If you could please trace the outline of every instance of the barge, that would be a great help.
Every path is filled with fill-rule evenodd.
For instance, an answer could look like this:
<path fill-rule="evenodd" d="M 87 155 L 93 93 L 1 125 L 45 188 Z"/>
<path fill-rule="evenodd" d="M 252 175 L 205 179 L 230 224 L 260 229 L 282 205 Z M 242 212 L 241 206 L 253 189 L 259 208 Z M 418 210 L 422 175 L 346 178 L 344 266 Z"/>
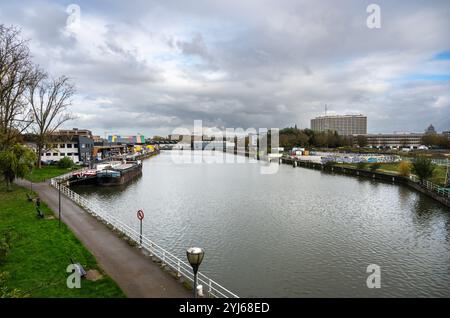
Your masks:
<path fill-rule="evenodd" d="M 97 172 L 96 177 L 96 184 L 103 186 L 108 186 L 121 185 L 127 183 L 137 177 L 142 175 L 142 163 L 139 161 L 135 162 L 128 162 L 117 165 L 109 169 L 105 169 Z"/>
<path fill-rule="evenodd" d="M 107 186 L 122 185 L 134 179 L 142 174 L 142 161 L 124 161 L 122 162 L 111 162 L 107 164 L 102 164 L 97 166 L 97 169 L 84 170 L 73 174 L 73 175 L 69 180 L 69 185 L 94 185 Z"/>

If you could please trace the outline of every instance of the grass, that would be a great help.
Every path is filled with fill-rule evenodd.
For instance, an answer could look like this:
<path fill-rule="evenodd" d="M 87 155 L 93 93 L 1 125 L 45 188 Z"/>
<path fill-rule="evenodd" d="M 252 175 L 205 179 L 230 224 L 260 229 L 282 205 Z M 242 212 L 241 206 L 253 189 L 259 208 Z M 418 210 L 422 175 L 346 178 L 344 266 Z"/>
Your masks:
<path fill-rule="evenodd" d="M 34 168 L 32 172 L 24 178 L 28 180 L 36 183 L 45 181 L 57 176 L 67 173 L 73 170 L 75 170 L 79 168 L 78 166 L 74 166 L 74 168 L 60 168 L 57 166 L 44 166 L 40 168 Z"/>
<path fill-rule="evenodd" d="M 57 219 L 37 219 L 34 203 L 26 201 L 26 189 L 13 185 L 13 190 L 8 192 L 4 185 L 0 183 L 0 235 L 4 237 L 4 233 L 9 232 L 11 236 L 10 250 L 5 262 L 0 265 L 0 272 L 9 272 L 6 285 L 9 290 L 16 289 L 20 290 L 19 296 L 36 297 L 125 297 L 119 286 L 99 268 L 93 255 L 82 245 L 64 223 L 59 230 Z M 104 277 L 94 282 L 82 279 L 80 289 L 69 289 L 65 283 L 69 274 L 65 271 L 70 262 L 70 258 L 79 263 L 86 269 L 97 269 Z M 53 215 L 50 210 L 45 204 L 41 202 L 41 208 L 47 216 Z"/>
<path fill-rule="evenodd" d="M 435 170 L 433 175 L 434 176 L 428 179 L 428 180 L 438 185 L 439 185 L 443 186 L 445 181 L 446 173 L 446 167 L 442 166 L 435 165 Z M 376 171 L 394 174 L 398 174 L 399 168 L 399 163 L 382 163 L 380 168 Z M 352 168 L 357 168 L 357 164 L 344 163 L 342 164 L 337 164 L 338 166 L 342 166 Z M 368 170 L 371 164 L 367 164 L 366 169 Z"/>

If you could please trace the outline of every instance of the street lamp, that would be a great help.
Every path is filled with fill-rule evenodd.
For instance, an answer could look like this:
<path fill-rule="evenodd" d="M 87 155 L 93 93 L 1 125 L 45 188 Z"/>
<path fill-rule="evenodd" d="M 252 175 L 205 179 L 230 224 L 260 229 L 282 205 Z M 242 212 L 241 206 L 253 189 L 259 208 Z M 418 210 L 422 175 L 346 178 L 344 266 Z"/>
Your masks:
<path fill-rule="evenodd" d="M 62 181 L 60 180 L 58 180 L 58 184 L 59 198 L 59 215 L 58 219 L 59 223 L 59 228 L 61 228 L 61 185 Z"/>
<path fill-rule="evenodd" d="M 198 247 L 190 247 L 192 248 L 188 248 L 186 252 L 188 260 L 193 269 L 194 275 L 194 298 L 197 298 L 197 275 L 198 269 L 204 257 L 204 253 L 205 253 L 203 249 Z"/>

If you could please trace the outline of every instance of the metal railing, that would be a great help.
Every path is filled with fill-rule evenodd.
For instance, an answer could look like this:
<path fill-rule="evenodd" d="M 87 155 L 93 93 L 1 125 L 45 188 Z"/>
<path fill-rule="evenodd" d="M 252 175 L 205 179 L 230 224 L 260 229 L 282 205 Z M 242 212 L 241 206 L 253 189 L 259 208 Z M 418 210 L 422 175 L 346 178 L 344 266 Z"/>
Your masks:
<path fill-rule="evenodd" d="M 436 193 L 441 196 L 445 198 L 450 198 L 450 191 L 446 188 L 437 185 L 429 181 L 425 180 L 421 181 L 420 183 L 420 179 L 413 175 L 410 175 L 410 180 L 419 184 L 428 190 Z"/>
<path fill-rule="evenodd" d="M 191 266 L 187 263 L 165 249 L 148 238 L 142 235 L 142 245 L 140 245 L 140 233 L 122 222 L 104 210 L 97 204 L 90 201 L 71 190 L 62 183 L 70 177 L 74 173 L 69 173 L 59 177 L 51 179 L 51 185 L 57 189 L 60 187 L 61 192 L 74 202 L 81 206 L 89 213 L 98 219 L 102 221 L 108 226 L 126 236 L 132 241 L 148 252 L 151 257 L 154 257 L 161 262 L 161 266 L 169 268 L 176 273 L 177 277 L 183 277 L 193 283 L 194 277 Z M 200 272 L 198 272 L 198 284 L 201 284 L 209 297 L 220 298 L 239 298 L 237 295 L 216 282 Z"/>

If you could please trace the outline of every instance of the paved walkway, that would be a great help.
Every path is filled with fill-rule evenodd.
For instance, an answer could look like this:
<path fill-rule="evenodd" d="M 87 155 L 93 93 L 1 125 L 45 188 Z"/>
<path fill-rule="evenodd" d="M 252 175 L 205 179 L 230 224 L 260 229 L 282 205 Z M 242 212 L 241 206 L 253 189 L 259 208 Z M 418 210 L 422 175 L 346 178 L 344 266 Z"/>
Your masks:
<path fill-rule="evenodd" d="M 110 277 L 114 279 L 128 297 L 145 297 L 154 298 L 161 297 L 186 298 L 191 297 L 191 293 L 178 282 L 136 248 L 132 247 L 118 237 L 102 223 L 93 217 L 62 194 L 61 198 L 62 220 L 73 232 L 84 245 L 95 257 L 99 265 Z M 33 190 L 38 193 L 41 199 L 57 214 L 58 208 L 58 191 L 46 183 L 33 183 Z M 17 184 L 28 188 L 30 184 L 28 181 L 16 180 Z"/>

